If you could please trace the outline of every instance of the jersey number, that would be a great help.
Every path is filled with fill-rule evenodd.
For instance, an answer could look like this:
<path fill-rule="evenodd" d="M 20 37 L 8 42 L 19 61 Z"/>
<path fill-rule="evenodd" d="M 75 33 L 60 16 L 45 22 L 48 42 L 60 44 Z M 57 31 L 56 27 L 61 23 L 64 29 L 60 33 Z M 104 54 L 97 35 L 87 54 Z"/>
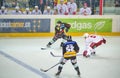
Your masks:
<path fill-rule="evenodd" d="M 74 51 L 74 46 L 72 44 L 68 44 L 70 45 L 67 45 L 66 50 L 67 51 L 69 52 Z"/>

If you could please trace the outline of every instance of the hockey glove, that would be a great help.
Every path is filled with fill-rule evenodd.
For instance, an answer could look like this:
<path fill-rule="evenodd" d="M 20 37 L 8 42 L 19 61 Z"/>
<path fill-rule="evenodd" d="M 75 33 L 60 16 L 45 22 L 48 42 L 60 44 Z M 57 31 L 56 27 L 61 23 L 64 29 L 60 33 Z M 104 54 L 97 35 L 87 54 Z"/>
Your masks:
<path fill-rule="evenodd" d="M 103 37 L 103 43 L 106 44 L 106 41 Z"/>

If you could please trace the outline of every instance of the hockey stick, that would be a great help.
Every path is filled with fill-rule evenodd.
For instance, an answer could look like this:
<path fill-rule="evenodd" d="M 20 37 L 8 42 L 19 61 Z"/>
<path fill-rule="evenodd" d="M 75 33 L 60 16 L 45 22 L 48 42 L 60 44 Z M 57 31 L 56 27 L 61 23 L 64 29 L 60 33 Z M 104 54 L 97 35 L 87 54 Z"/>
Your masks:
<path fill-rule="evenodd" d="M 41 47 L 41 50 L 46 50 L 53 49 L 55 48 L 49 47 Z"/>
<path fill-rule="evenodd" d="M 46 47 L 42 47 L 41 50 L 45 50 L 52 49 L 54 48 Z"/>
<path fill-rule="evenodd" d="M 49 48 L 42 47 L 44 48 L 41 48 L 41 50 L 45 50 Z"/>
<path fill-rule="evenodd" d="M 54 57 L 64 57 L 59 55 L 54 55 L 51 51 L 50 54 Z"/>
<path fill-rule="evenodd" d="M 59 61 L 58 63 L 45 70 L 44 69 L 40 69 L 41 71 L 46 72 L 53 68 L 59 64 L 60 64 Z"/>
<path fill-rule="evenodd" d="M 51 52 L 49 53 L 54 57 L 64 57 L 61 55 L 56 55 Z M 80 56 L 84 54 L 78 54 L 75 56 Z"/>

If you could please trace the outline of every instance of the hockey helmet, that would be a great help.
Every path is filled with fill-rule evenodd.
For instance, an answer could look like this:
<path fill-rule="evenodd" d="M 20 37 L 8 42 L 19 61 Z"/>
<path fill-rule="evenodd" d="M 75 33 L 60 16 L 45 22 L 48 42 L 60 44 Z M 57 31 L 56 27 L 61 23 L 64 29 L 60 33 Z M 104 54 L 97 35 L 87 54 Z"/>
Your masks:
<path fill-rule="evenodd" d="M 67 41 L 72 41 L 72 37 L 70 36 L 68 36 L 67 39 Z"/>
<path fill-rule="evenodd" d="M 63 22 L 59 20 L 59 21 L 56 22 L 59 24 L 61 24 Z"/>
<path fill-rule="evenodd" d="M 86 33 L 82 36 L 85 38 L 86 38 L 90 35 L 87 33 Z"/>

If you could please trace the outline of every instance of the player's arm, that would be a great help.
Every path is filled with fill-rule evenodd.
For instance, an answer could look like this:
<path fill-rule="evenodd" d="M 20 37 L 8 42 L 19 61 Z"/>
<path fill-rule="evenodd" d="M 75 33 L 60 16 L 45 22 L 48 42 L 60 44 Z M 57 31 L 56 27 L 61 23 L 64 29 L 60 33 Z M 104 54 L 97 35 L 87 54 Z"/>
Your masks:
<path fill-rule="evenodd" d="M 71 25 L 67 23 L 64 23 L 65 27 L 66 27 L 65 32 L 68 32 L 69 28 L 70 30 Z"/>
<path fill-rule="evenodd" d="M 61 28 L 56 25 L 55 30 L 55 34 L 59 33 L 60 29 Z"/>
<path fill-rule="evenodd" d="M 63 56 L 66 51 L 66 47 L 63 43 L 62 50 L 63 54 Z"/>
<path fill-rule="evenodd" d="M 80 48 L 79 47 L 77 43 L 75 41 L 74 48 L 76 52 L 77 53 L 78 53 Z"/>

